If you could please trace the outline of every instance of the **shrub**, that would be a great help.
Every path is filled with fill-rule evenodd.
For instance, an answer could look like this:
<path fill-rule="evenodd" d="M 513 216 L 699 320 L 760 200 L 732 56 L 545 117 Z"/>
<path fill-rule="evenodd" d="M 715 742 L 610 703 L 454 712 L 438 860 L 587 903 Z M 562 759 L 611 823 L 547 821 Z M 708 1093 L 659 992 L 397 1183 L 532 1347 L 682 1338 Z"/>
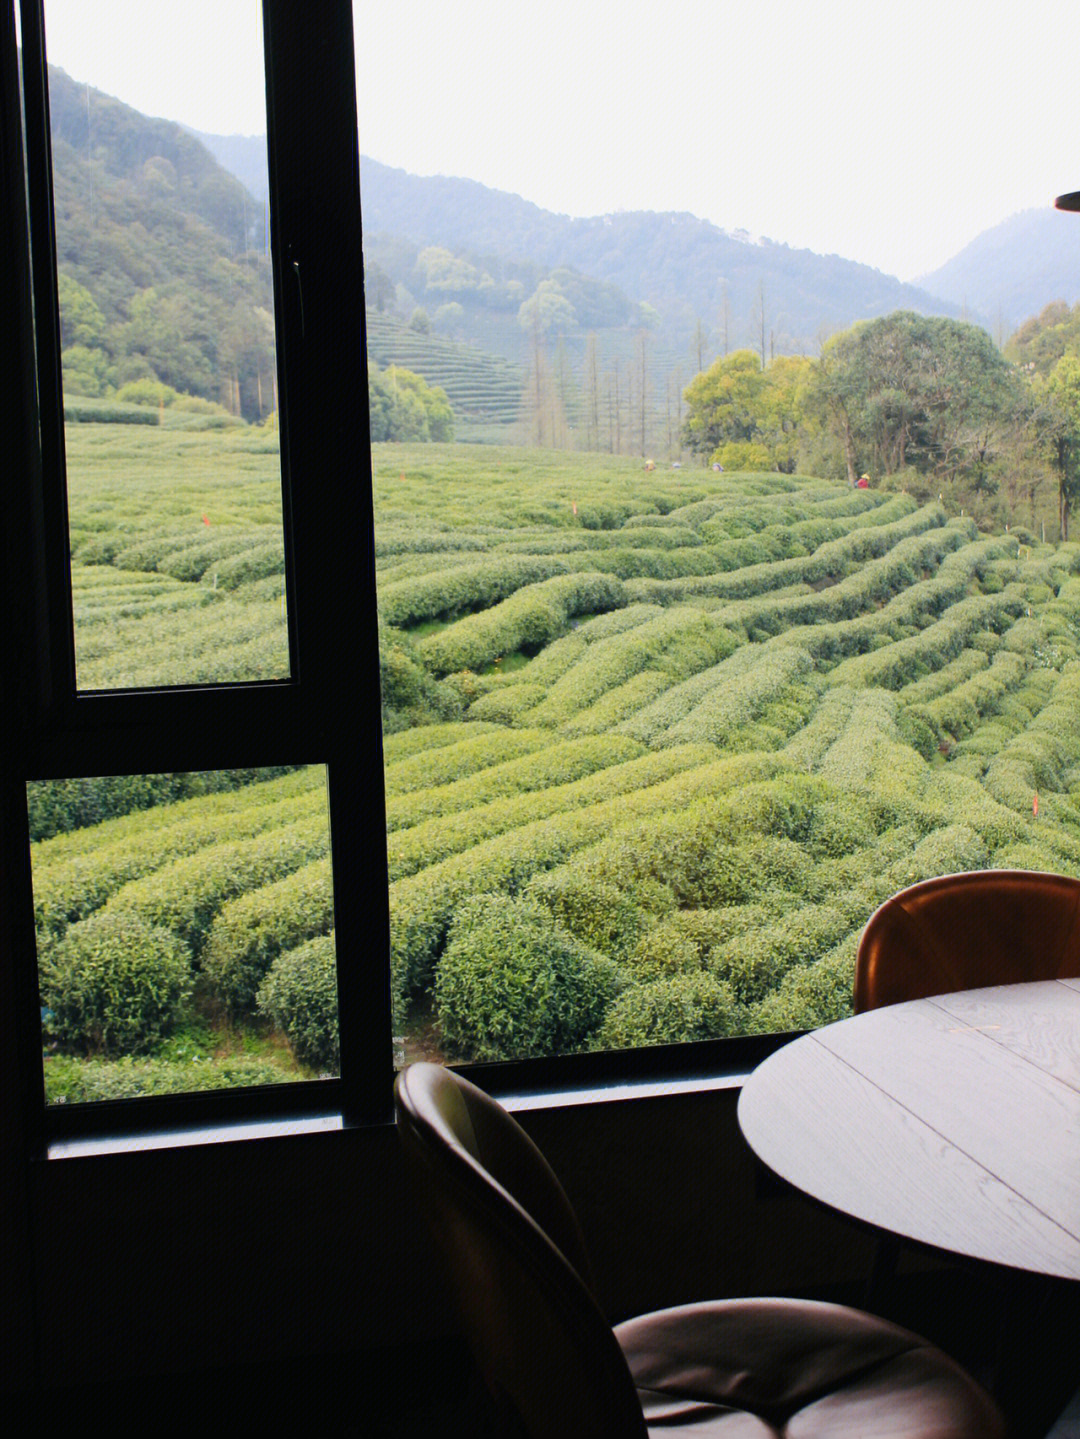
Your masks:
<path fill-rule="evenodd" d="M 491 766 L 550 746 L 552 739 L 550 732 L 536 729 L 510 731 L 484 724 L 463 728 L 463 739 L 434 747 L 431 752 L 419 751 L 392 758 L 388 745 L 385 778 L 386 796 L 399 796 L 417 790 L 446 785 L 485 770 Z M 428 729 L 422 728 L 415 732 L 419 737 L 431 733 Z"/>
<path fill-rule="evenodd" d="M 596 955 L 556 924 L 549 910 L 530 898 L 511 900 L 495 895 L 478 895 L 458 908 L 436 976 L 434 992 L 443 1038 L 450 1052 L 480 1061 L 563 1053 L 580 1049 L 620 986 L 618 966 Z"/>
<path fill-rule="evenodd" d="M 738 1033 L 741 1026 L 741 1014 L 730 987 L 706 973 L 686 973 L 626 988 L 612 1004 L 596 1036 L 594 1047 L 598 1049 L 636 1048 L 646 1045 L 688 1042 Z"/>
<path fill-rule="evenodd" d="M 850 935 L 816 961 L 790 971 L 775 990 L 747 1009 L 745 1028 L 746 1033 L 770 1033 L 813 1029 L 845 1018 L 852 1014 L 855 958 L 859 937 L 858 931 Z"/>
<path fill-rule="evenodd" d="M 339 1043 L 335 938 L 333 931 L 279 955 L 258 990 L 258 1006 L 284 1033 L 297 1060 L 311 1068 L 337 1073 L 339 1066 Z"/>
<path fill-rule="evenodd" d="M 588 873 L 576 873 L 568 866 L 536 876 L 527 887 L 526 896 L 545 905 L 560 928 L 574 936 L 589 948 L 618 961 L 623 961 L 641 935 L 647 931 L 652 922 L 652 915 L 637 901 L 640 896 L 628 894 L 599 876 Z"/>
<path fill-rule="evenodd" d="M 101 914 L 71 927 L 40 963 L 40 985 L 43 1004 L 51 1011 L 47 1028 L 60 1044 L 81 1052 L 108 1055 L 142 1052 L 154 1045 L 173 1027 L 192 990 L 191 952 L 180 938 L 131 914 Z"/>
<path fill-rule="evenodd" d="M 621 736 L 603 735 L 566 742 L 554 742 L 550 746 L 520 757 L 494 764 L 474 774 L 452 782 L 391 797 L 387 804 L 387 827 L 390 832 L 491 802 L 497 799 L 569 783 L 641 755 L 644 748 L 636 742 Z"/>
<path fill-rule="evenodd" d="M 776 987 L 785 974 L 794 967 L 811 963 L 846 936 L 852 925 L 842 909 L 830 904 L 805 905 L 773 921 L 765 928 L 736 936 L 714 949 L 709 958 L 710 973 L 729 983 L 736 998 L 744 1004 L 757 1000 Z"/>
<path fill-rule="evenodd" d="M 436 675 L 464 669 L 476 669 L 502 655 L 524 648 L 538 648 L 562 633 L 572 615 L 614 609 L 626 604 L 626 594 L 619 580 L 593 571 L 580 574 L 563 575 L 524 587 L 490 609 L 466 617 L 441 632 L 430 634 L 418 642 L 418 653 Z"/>
<path fill-rule="evenodd" d="M 155 872 L 126 884 L 107 901 L 104 913 L 135 913 L 150 923 L 163 924 L 188 941 L 197 957 L 216 914 L 229 899 L 277 880 L 329 852 L 329 830 L 325 809 L 310 819 L 301 820 L 237 842 L 219 844 L 177 860 Z"/>
<path fill-rule="evenodd" d="M 734 844 L 717 844 L 708 848 L 702 858 L 695 896 L 699 904 L 712 908 L 745 904 L 769 889 L 777 889 L 795 893 L 800 892 L 812 864 L 801 845 L 783 836 L 748 837 L 745 842 Z"/>
<path fill-rule="evenodd" d="M 126 1057 L 114 1061 L 80 1060 L 52 1054 L 45 1060 L 45 1095 L 47 1103 L 79 1103 L 231 1088 L 246 1088 L 294 1081 L 303 1077 L 269 1060 L 241 1057 L 184 1061 Z"/>
<path fill-rule="evenodd" d="M 326 932 L 333 926 L 334 912 L 331 862 L 328 856 L 300 868 L 286 878 L 228 901 L 216 915 L 200 959 L 202 973 L 211 981 L 233 1018 L 253 1012 L 259 985 L 278 954 Z"/>

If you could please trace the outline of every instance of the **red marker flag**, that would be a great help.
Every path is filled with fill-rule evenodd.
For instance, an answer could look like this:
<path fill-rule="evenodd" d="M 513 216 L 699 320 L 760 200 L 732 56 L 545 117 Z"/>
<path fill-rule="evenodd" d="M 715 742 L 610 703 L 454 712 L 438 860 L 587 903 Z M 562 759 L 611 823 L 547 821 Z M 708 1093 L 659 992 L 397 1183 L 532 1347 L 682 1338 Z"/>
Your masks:
<path fill-rule="evenodd" d="M 1038 797 L 1036 792 L 1033 799 L 1033 815 L 1036 819 L 1038 815 Z"/>
<path fill-rule="evenodd" d="M 210 522 L 207 516 L 204 513 L 202 516 L 202 522 L 208 527 L 210 526 Z"/>
<path fill-rule="evenodd" d="M 576 502 L 572 502 L 572 507 L 573 513 L 576 517 L 578 513 Z"/>

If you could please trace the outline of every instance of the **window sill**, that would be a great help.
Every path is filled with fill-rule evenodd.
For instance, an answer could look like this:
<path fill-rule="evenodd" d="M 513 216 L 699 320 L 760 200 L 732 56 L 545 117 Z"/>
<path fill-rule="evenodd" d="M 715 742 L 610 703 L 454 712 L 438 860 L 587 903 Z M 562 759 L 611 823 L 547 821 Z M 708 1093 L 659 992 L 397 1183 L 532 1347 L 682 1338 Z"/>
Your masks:
<path fill-rule="evenodd" d="M 54 1140 L 46 1146 L 45 1157 L 48 1161 L 247 1141 L 344 1130 L 348 1127 L 339 1111 L 320 1114 L 115 1134 Z M 743 1069 L 729 1072 L 704 1073 L 680 1078 L 641 1078 L 603 1084 L 572 1086 L 499 1094 L 497 1099 L 509 1112 L 525 1112 L 740 1088 L 750 1071 Z"/>

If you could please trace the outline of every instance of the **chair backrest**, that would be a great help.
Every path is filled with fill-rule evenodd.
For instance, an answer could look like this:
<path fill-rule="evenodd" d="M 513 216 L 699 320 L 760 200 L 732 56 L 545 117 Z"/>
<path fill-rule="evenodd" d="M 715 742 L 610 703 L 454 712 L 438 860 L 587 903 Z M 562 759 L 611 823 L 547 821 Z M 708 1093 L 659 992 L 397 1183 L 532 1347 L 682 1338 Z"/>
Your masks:
<path fill-rule="evenodd" d="M 858 1012 L 929 995 L 1001 984 L 1080 976 L 1080 880 L 1059 874 L 1012 870 L 987 870 L 948 875 L 920 882 L 892 896 L 870 917 L 859 943 L 855 969 L 854 1008 Z"/>
<path fill-rule="evenodd" d="M 418 1198 L 435 1235 L 474 1354 L 503 1420 L 533 1439 L 647 1439 L 641 1407 L 623 1354 L 593 1295 L 590 1268 L 580 1227 L 561 1185 L 530 1138 L 503 1108 L 464 1078 L 436 1064 L 416 1063 L 400 1073 L 394 1086 L 397 1127 Z"/>

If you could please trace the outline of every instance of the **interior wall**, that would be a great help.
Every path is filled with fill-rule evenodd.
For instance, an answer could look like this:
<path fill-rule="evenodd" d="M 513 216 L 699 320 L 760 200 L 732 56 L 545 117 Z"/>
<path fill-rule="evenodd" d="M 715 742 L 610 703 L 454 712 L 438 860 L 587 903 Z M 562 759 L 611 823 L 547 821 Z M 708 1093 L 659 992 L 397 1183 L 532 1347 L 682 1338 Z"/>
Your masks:
<path fill-rule="evenodd" d="M 138 1153 L 35 1162 L 29 1175 L 35 1305 L 38 1312 L 39 1382 L 51 1386 L 116 1384 L 162 1375 L 406 1346 L 436 1346 L 457 1332 L 433 1250 L 406 1184 L 392 1127 Z M 872 1249 L 864 1232 L 790 1191 L 766 1184 L 737 1127 L 734 1090 L 531 1111 L 519 1117 L 557 1171 L 580 1218 L 597 1272 L 601 1302 L 613 1319 L 682 1302 L 739 1294 L 801 1292 L 866 1275 Z"/>

